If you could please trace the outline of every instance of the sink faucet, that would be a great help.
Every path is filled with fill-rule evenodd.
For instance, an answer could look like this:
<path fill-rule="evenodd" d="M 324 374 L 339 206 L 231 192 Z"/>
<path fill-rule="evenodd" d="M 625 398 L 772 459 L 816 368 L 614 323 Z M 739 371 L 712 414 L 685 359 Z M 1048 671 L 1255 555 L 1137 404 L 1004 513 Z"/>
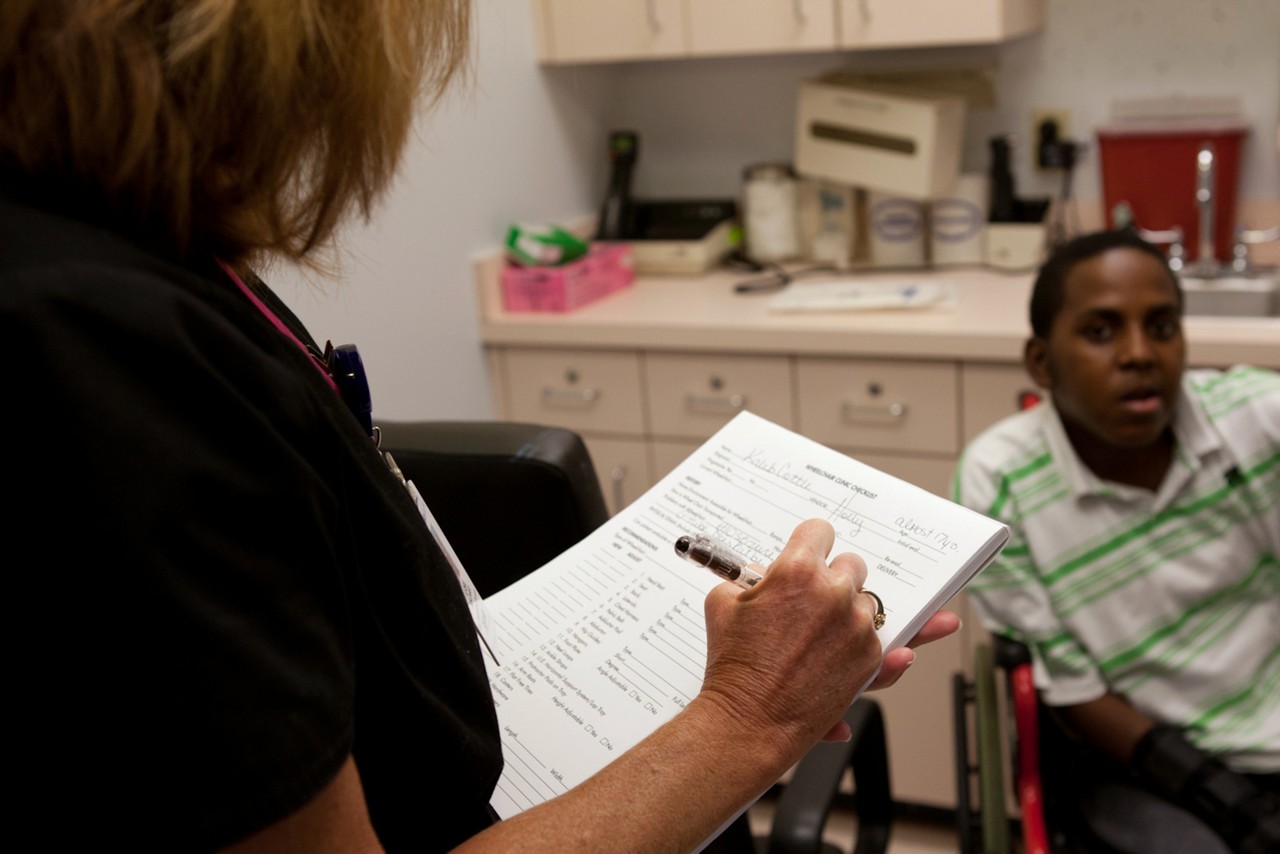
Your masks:
<path fill-rule="evenodd" d="M 1197 151 L 1195 200 L 1198 210 L 1198 250 L 1196 260 L 1190 261 L 1187 257 L 1182 226 L 1174 225 L 1162 230 L 1143 229 L 1132 221 L 1132 213 L 1124 201 L 1113 211 L 1116 227 L 1132 226 L 1143 239 L 1154 244 L 1168 246 L 1167 255 L 1170 269 L 1177 274 L 1190 278 L 1214 279 L 1235 276 L 1253 277 L 1261 275 L 1275 275 L 1276 266 L 1255 267 L 1250 260 L 1249 251 L 1252 244 L 1280 241 L 1280 226 L 1263 229 L 1254 229 L 1243 226 L 1236 227 L 1230 262 L 1224 263 L 1217 260 L 1214 244 L 1215 205 L 1214 184 L 1216 168 L 1214 144 L 1204 140 Z"/>
<path fill-rule="evenodd" d="M 1198 258 L 1194 265 L 1194 272 L 1198 275 L 1212 276 L 1219 272 L 1220 265 L 1216 258 L 1213 235 L 1214 235 L 1215 202 L 1213 191 L 1216 170 L 1214 146 L 1212 142 L 1207 141 L 1202 143 L 1197 154 L 1196 165 L 1197 170 L 1195 199 L 1198 207 Z"/>

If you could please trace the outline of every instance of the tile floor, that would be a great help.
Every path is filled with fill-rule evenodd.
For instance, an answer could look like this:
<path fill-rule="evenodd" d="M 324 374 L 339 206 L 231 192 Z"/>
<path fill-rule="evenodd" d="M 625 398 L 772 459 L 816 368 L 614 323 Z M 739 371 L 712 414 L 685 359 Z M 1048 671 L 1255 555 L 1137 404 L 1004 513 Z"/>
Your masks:
<path fill-rule="evenodd" d="M 952 827 L 930 824 L 918 824 L 898 819 L 892 827 L 887 854 L 957 854 L 959 847 L 955 831 Z M 846 854 L 850 854 L 854 843 L 856 823 L 852 815 L 843 811 L 836 811 L 830 818 L 824 832 L 824 840 L 837 846 Z M 754 833 L 767 834 L 772 813 L 772 806 L 764 800 L 751 809 L 749 816 Z"/>

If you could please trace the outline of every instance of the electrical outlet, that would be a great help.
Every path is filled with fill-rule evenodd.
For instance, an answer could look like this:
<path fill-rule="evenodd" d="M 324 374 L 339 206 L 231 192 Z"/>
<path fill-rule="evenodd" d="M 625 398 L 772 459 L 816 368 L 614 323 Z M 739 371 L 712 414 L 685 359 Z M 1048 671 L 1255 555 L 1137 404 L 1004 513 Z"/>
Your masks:
<path fill-rule="evenodd" d="M 1068 111 L 1061 109 L 1035 109 L 1032 116 L 1031 147 L 1034 154 L 1032 159 L 1037 169 L 1046 170 L 1061 168 L 1050 151 L 1046 151 L 1046 143 L 1053 145 L 1071 140 Z M 1047 134 L 1046 124 L 1051 122 L 1056 128 L 1056 132 L 1051 135 Z"/>

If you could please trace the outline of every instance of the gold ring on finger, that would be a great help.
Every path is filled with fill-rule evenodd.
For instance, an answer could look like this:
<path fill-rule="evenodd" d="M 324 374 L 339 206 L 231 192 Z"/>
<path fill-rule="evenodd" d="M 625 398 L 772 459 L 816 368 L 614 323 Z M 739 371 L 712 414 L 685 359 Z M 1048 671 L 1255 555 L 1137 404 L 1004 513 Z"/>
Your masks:
<path fill-rule="evenodd" d="M 862 592 L 872 597 L 876 604 L 876 610 L 873 619 L 873 627 L 877 630 L 883 628 L 886 620 L 886 614 L 883 602 L 879 596 L 870 590 L 863 589 Z"/>

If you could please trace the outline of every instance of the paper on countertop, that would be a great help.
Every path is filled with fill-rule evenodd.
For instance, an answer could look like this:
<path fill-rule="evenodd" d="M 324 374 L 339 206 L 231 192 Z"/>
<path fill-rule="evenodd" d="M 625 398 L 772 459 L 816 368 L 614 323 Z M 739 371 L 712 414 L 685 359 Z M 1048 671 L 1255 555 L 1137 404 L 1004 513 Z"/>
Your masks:
<path fill-rule="evenodd" d="M 953 309 L 956 299 L 955 283 L 922 280 L 842 278 L 823 281 L 794 282 L 771 299 L 768 310 L 782 312 L 855 311 L 936 307 Z"/>

